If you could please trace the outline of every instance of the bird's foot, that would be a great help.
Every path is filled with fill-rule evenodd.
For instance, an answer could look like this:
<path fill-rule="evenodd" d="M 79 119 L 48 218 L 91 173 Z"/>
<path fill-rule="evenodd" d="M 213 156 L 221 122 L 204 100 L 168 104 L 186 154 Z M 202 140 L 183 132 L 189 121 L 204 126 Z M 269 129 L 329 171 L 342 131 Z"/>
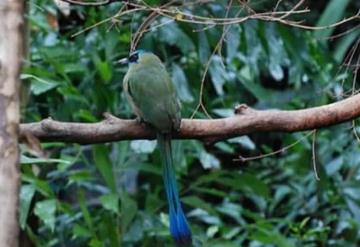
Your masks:
<path fill-rule="evenodd" d="M 144 119 L 139 116 L 137 116 L 135 120 L 136 120 L 137 123 L 142 125 L 146 123 Z"/>
<path fill-rule="evenodd" d="M 143 127 L 148 128 L 150 127 L 151 129 L 151 125 L 147 122 L 141 117 L 137 116 L 135 120 L 136 120 L 137 123 Z"/>

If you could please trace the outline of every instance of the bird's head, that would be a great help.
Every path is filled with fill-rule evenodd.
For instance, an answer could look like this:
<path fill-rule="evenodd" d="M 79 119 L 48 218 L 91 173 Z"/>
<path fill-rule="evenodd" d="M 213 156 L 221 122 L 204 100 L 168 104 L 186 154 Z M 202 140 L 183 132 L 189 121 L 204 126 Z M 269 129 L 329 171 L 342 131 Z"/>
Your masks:
<path fill-rule="evenodd" d="M 117 63 L 124 65 L 128 65 L 140 63 L 144 56 L 145 55 L 150 53 L 144 50 L 140 49 L 133 52 L 131 52 L 127 58 L 124 58 L 117 61 Z"/>

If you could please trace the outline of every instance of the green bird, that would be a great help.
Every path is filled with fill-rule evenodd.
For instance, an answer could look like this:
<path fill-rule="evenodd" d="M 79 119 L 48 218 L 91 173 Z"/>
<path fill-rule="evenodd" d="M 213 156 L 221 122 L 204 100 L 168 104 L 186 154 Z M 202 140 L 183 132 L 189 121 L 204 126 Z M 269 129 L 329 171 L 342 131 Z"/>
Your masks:
<path fill-rule="evenodd" d="M 134 112 L 139 120 L 149 124 L 157 131 L 157 139 L 163 163 L 163 178 L 168 202 L 170 223 L 170 232 L 177 245 L 183 246 L 190 245 L 192 241 L 191 232 L 182 208 L 176 184 L 175 170 L 174 170 L 171 145 L 171 132 L 179 130 L 181 121 L 180 104 L 172 81 L 165 67 L 159 58 L 152 53 L 140 50 L 131 53 L 128 58 L 122 59 L 118 62 L 122 64 L 128 64 L 129 68 L 123 80 L 123 86 L 128 100 Z"/>

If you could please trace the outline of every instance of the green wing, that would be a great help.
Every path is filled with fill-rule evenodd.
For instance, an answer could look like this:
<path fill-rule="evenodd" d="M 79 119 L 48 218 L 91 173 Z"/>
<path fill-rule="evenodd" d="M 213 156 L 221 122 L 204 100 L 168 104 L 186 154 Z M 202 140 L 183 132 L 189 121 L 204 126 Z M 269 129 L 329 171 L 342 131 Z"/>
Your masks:
<path fill-rule="evenodd" d="M 171 131 L 174 129 L 179 129 L 181 116 L 180 115 L 180 106 L 179 101 L 176 95 L 175 89 L 170 77 L 165 68 L 162 64 L 149 64 L 149 66 L 141 66 L 140 68 L 136 68 L 131 71 L 129 69 L 129 74 L 126 79 L 128 84 L 128 93 L 139 114 L 144 120 L 152 125 L 160 131 L 166 133 Z"/>

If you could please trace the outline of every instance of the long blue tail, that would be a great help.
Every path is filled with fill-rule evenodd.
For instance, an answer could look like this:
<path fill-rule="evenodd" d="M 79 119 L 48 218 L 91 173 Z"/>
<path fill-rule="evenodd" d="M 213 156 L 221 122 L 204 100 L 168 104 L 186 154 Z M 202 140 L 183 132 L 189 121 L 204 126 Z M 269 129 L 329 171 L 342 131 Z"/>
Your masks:
<path fill-rule="evenodd" d="M 171 144 L 171 136 L 166 134 L 160 134 L 160 132 L 157 136 L 158 144 L 162 158 L 163 166 L 163 178 L 166 191 L 169 209 L 170 225 L 170 231 L 172 236 L 176 243 L 180 246 L 184 246 L 191 245 L 192 239 L 191 232 L 182 208 L 177 189 L 175 173 L 173 164 Z"/>

